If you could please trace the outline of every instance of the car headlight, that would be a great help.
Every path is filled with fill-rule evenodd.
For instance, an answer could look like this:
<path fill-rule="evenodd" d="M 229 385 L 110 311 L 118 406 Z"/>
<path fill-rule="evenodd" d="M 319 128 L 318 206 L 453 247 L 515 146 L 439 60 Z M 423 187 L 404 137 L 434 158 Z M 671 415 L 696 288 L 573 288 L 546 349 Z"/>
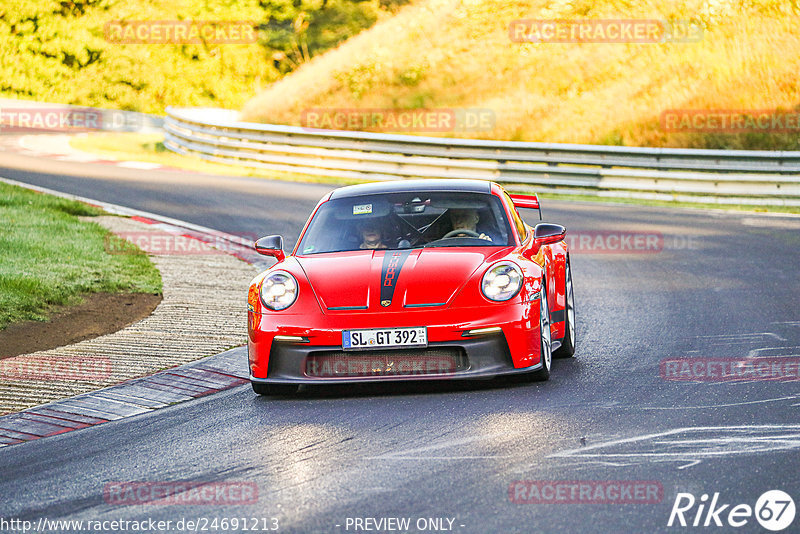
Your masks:
<path fill-rule="evenodd" d="M 485 297 L 494 301 L 506 301 L 514 297 L 519 291 L 522 286 L 523 280 L 523 276 L 522 272 L 518 266 L 509 262 L 504 262 L 492 266 L 483 276 L 481 285 L 481 289 Z"/>
<path fill-rule="evenodd" d="M 282 310 L 291 306 L 297 298 L 298 292 L 298 285 L 296 279 L 289 273 L 282 271 L 275 271 L 266 276 L 261 284 L 260 295 L 262 303 L 268 308 L 274 311 Z"/>

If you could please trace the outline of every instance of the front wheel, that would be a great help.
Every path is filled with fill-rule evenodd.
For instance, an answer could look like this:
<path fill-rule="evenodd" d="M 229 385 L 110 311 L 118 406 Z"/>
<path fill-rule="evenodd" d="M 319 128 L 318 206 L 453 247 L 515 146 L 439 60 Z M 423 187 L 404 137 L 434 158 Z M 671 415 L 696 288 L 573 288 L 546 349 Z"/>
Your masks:
<path fill-rule="evenodd" d="M 252 388 L 256 394 L 266 396 L 285 396 L 297 393 L 298 389 L 298 385 L 288 384 L 276 384 L 255 382 L 251 382 Z"/>
<path fill-rule="evenodd" d="M 572 276 L 570 263 L 567 261 L 565 275 L 565 295 L 566 299 L 565 314 L 565 333 L 561 345 L 557 350 L 553 352 L 553 356 L 559 358 L 566 358 L 573 357 L 575 353 L 575 311 Z"/>
<path fill-rule="evenodd" d="M 545 285 L 542 283 L 540 302 L 540 330 L 541 334 L 540 357 L 542 364 L 542 368 L 533 373 L 532 379 L 536 381 L 545 381 L 549 379 L 552 360 L 551 322 L 549 308 L 547 301 L 547 293 Z"/>

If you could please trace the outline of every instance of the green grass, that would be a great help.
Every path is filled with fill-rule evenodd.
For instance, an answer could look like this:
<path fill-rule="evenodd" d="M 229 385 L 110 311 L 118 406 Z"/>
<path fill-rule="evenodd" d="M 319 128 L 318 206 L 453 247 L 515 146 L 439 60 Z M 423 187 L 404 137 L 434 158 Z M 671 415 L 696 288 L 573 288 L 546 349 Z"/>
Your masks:
<path fill-rule="evenodd" d="M 223 3 L 200 0 L 139 0 L 132 2 L 121 0 L 2 0 L 0 6 L 0 96 L 21 99 L 157 113 L 163 113 L 166 106 L 211 106 L 233 108 L 240 106 L 251 96 L 311 57 L 368 27 L 390 12 L 379 0 L 352 1 L 348 0 L 227 0 Z M 252 30 L 256 42 L 220 43 L 213 40 L 195 44 L 164 43 L 122 44 L 110 29 L 119 27 L 116 21 L 243 21 L 243 30 Z"/>
<path fill-rule="evenodd" d="M 101 210 L 81 203 L 30 191 L 16 186 L 0 183 L 0 274 L 0 330 L 12 323 L 27 320 L 46 320 L 52 306 L 77 304 L 83 294 L 98 292 L 125 292 L 160 293 L 162 288 L 160 273 L 144 253 L 110 254 L 106 252 L 107 239 L 117 239 L 97 223 L 81 221 L 78 216 L 96 216 L 102 214 Z"/>
<path fill-rule="evenodd" d="M 370 180 L 358 180 L 330 177 L 322 177 L 304 174 L 243 167 L 213 162 L 198 157 L 181 155 L 171 151 L 163 145 L 164 134 L 110 133 L 91 134 L 74 136 L 70 139 L 70 145 L 76 149 L 116 160 L 130 160 L 146 162 L 208 174 L 258 177 L 288 181 L 345 185 L 365 182 Z"/>

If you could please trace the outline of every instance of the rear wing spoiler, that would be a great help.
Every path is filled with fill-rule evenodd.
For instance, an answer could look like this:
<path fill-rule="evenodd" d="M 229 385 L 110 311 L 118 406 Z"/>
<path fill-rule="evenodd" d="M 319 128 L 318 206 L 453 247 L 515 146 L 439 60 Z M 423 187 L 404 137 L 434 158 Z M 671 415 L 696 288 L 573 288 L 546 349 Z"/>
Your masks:
<path fill-rule="evenodd" d="M 519 209 L 522 208 L 537 209 L 539 213 L 539 219 L 542 220 L 542 217 L 540 205 L 538 197 L 536 194 L 525 195 L 517 194 L 509 194 L 510 197 L 513 202 L 515 207 Z"/>

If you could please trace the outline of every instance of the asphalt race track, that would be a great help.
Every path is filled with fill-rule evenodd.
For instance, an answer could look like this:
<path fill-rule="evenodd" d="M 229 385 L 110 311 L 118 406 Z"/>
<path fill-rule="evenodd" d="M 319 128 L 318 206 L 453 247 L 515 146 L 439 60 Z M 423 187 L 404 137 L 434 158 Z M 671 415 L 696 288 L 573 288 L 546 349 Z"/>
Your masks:
<path fill-rule="evenodd" d="M 551 201 L 544 203 L 545 220 L 564 224 L 573 240 L 572 260 L 578 318 L 576 359 L 555 361 L 549 383 L 493 381 L 465 384 L 384 385 L 310 390 L 295 398 L 258 398 L 247 385 L 150 413 L 62 435 L 0 449 L 0 517 L 24 520 L 169 520 L 175 533 L 178 520 L 204 520 L 213 533 L 212 520 L 228 518 L 227 531 L 243 532 L 242 519 L 259 518 L 258 527 L 279 525 L 279 532 L 390 532 L 403 523 L 386 522 L 388 518 L 409 519 L 409 532 L 765 532 L 754 516 L 728 518 L 735 505 L 754 507 L 765 490 L 781 490 L 800 500 L 800 392 L 797 366 L 800 356 L 800 218 Z M 312 207 L 330 187 L 246 178 L 197 176 L 185 172 L 90 168 L 79 164 L 39 161 L 4 153 L 0 176 L 170 216 L 235 234 L 283 234 L 289 249 Z M 257 491 L 252 503 L 184 504 L 117 504 L 103 495 L 108 483 L 179 481 L 241 483 Z M 678 380 L 712 372 L 711 357 L 722 368 L 726 360 L 770 358 L 770 371 L 796 380 L 768 380 L 753 372 L 735 380 Z M 674 503 L 684 507 L 687 527 L 667 526 Z M 713 518 L 705 514 L 717 492 L 717 508 L 729 505 Z M 697 503 L 688 509 L 688 496 L 676 503 L 678 493 L 691 494 Z M 591 489 L 591 497 L 574 497 L 580 487 Z M 800 518 L 784 531 L 800 532 Z M 747 521 L 738 529 L 729 521 Z"/>

